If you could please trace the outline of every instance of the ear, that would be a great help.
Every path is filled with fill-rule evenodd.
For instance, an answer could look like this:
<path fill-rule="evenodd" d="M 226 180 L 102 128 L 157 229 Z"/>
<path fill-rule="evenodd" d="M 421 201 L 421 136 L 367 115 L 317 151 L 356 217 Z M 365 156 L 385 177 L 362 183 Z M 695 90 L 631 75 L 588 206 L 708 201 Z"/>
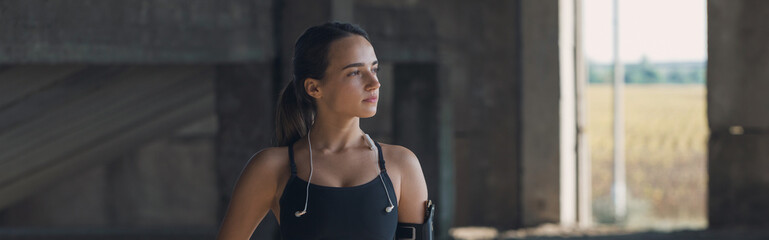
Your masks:
<path fill-rule="evenodd" d="M 317 99 L 322 98 L 322 94 L 320 80 L 312 78 L 306 78 L 304 82 L 304 88 L 307 93 L 312 97 Z"/>

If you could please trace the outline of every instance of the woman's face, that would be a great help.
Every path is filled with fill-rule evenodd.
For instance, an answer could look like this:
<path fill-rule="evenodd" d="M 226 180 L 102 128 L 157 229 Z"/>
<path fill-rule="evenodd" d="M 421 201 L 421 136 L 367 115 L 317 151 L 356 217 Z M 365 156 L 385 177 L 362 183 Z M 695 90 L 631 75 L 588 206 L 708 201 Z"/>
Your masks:
<path fill-rule="evenodd" d="M 366 118 L 374 116 L 376 112 L 380 85 L 377 75 L 379 65 L 372 45 L 364 38 L 358 35 L 353 35 L 333 41 L 330 46 L 328 56 L 329 64 L 326 70 L 325 77 L 320 82 L 314 81 L 318 89 L 309 88 L 308 91 L 317 91 L 310 94 L 315 97 L 319 110 L 331 111 L 333 114 L 348 117 L 355 117 Z"/>

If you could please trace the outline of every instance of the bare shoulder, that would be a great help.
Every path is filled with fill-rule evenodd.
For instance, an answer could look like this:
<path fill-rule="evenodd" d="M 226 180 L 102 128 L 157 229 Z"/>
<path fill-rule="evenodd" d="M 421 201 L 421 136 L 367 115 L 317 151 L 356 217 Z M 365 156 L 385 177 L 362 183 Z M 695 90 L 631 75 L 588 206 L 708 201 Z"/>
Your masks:
<path fill-rule="evenodd" d="M 287 147 L 270 147 L 261 150 L 254 154 L 249 160 L 243 171 L 243 174 L 253 173 L 262 174 L 266 174 L 274 176 L 279 176 L 274 174 L 282 172 L 280 171 L 289 168 Z"/>
<path fill-rule="evenodd" d="M 382 147 L 382 151 L 385 159 L 388 164 L 388 169 L 394 168 L 397 172 L 395 173 L 398 182 L 396 190 L 398 195 L 398 222 L 409 223 L 424 223 L 425 202 L 428 200 L 428 192 L 426 183 L 419 160 L 415 154 L 409 149 L 403 146 L 386 144 L 380 144 Z"/>
<path fill-rule="evenodd" d="M 282 173 L 279 170 L 288 168 L 285 153 L 287 153 L 286 148 L 267 148 L 253 154 L 246 165 L 241 172 L 240 176 L 235 185 L 226 215 L 221 226 L 218 239 L 247 239 L 270 209 L 274 207 L 280 180 L 287 175 L 287 170 Z"/>
<path fill-rule="evenodd" d="M 403 146 L 398 145 L 386 144 L 380 143 L 384 157 L 388 165 L 392 165 L 396 166 L 399 170 L 408 172 L 409 171 L 417 170 L 421 171 L 421 168 L 418 157 L 409 149 Z"/>
<path fill-rule="evenodd" d="M 254 164 L 277 165 L 283 160 L 288 158 L 287 147 L 271 147 L 260 150 L 251 157 L 250 162 L 253 162 Z"/>

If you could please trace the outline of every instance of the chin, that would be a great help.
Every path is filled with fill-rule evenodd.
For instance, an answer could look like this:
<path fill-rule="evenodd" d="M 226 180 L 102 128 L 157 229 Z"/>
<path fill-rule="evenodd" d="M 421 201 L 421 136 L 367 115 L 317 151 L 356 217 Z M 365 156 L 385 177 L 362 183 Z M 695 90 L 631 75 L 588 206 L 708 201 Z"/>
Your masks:
<path fill-rule="evenodd" d="M 376 110 L 370 112 L 366 112 L 359 115 L 359 118 L 370 118 L 374 116 L 375 116 L 376 112 Z"/>

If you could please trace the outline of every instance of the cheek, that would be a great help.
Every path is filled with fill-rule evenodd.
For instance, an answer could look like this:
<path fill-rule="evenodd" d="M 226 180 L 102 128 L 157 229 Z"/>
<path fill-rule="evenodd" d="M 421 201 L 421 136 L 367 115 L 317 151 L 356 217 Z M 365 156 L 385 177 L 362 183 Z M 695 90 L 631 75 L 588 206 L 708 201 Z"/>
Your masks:
<path fill-rule="evenodd" d="M 358 91 L 354 86 L 348 85 L 347 85 L 340 87 L 336 93 L 336 99 L 338 104 L 348 105 L 353 104 L 358 102 L 355 101 L 360 101 L 359 99 L 360 97 L 358 93 Z"/>
<path fill-rule="evenodd" d="M 359 100 L 362 101 L 358 93 L 359 92 L 358 87 L 354 82 L 344 82 L 341 84 L 337 84 L 334 86 L 332 86 L 333 91 L 329 93 L 328 102 L 338 107 L 344 108 L 352 104 L 357 104 Z"/>

